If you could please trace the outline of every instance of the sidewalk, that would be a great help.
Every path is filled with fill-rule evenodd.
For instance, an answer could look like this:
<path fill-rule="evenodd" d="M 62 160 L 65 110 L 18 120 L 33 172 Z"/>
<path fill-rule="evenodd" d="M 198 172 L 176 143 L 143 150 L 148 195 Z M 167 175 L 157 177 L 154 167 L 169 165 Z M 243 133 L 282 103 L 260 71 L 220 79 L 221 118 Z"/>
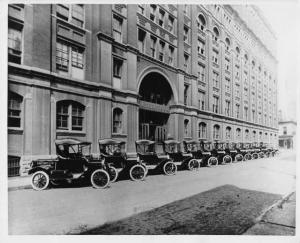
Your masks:
<path fill-rule="evenodd" d="M 8 177 L 8 191 L 23 189 L 30 189 L 31 187 L 31 176 L 20 176 L 18 177 Z"/>
<path fill-rule="evenodd" d="M 246 235 L 295 235 L 295 219 L 296 213 L 295 215 L 296 205 L 296 195 L 294 191 L 293 193 L 276 205 L 270 210 L 266 212 L 266 214 L 253 226 L 244 233 Z"/>

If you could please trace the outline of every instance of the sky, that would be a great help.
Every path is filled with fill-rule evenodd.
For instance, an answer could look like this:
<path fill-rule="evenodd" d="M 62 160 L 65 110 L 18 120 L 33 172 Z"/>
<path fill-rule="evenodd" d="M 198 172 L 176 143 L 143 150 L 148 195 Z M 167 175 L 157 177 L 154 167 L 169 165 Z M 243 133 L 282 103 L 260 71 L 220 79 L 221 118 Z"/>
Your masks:
<path fill-rule="evenodd" d="M 273 29 L 277 38 L 277 49 L 278 71 L 278 86 L 279 92 L 278 103 L 278 107 L 282 112 L 284 118 L 296 120 L 297 118 L 296 112 L 297 108 L 297 88 L 299 76 L 298 67 L 299 69 L 299 35 L 298 31 L 299 27 L 299 4 L 295 1 L 281 1 L 280 3 L 276 2 L 269 4 L 259 4 L 258 6 Z"/>

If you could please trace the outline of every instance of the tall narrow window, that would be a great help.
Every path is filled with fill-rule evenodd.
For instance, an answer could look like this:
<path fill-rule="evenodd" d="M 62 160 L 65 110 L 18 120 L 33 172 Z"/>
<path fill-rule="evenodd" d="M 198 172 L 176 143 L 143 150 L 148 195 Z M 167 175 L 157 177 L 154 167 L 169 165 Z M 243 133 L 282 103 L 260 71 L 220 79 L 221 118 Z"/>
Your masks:
<path fill-rule="evenodd" d="M 156 16 L 156 12 L 157 6 L 153 4 L 151 4 L 150 7 L 150 19 L 153 21 L 155 21 Z"/>
<path fill-rule="evenodd" d="M 11 23 L 8 29 L 8 62 L 12 62 L 16 63 L 21 64 L 22 46 L 22 30 L 16 26 L 12 26 Z"/>
<path fill-rule="evenodd" d="M 183 38 L 184 42 L 189 43 L 189 28 L 186 26 L 184 26 L 184 33 Z"/>
<path fill-rule="evenodd" d="M 226 127 L 225 134 L 225 138 L 226 140 L 230 140 L 231 138 L 231 127 Z"/>
<path fill-rule="evenodd" d="M 60 70 L 68 71 L 69 65 L 69 49 L 67 45 L 62 42 L 57 41 L 56 46 L 56 65 L 57 69 L 62 69 Z"/>
<path fill-rule="evenodd" d="M 123 62 L 122 60 L 115 58 L 113 60 L 113 87 L 116 88 L 121 89 L 122 70 Z"/>
<path fill-rule="evenodd" d="M 69 5 L 67 4 L 58 4 L 56 5 L 57 17 L 58 17 L 63 19 L 67 21 L 68 21 L 69 17 Z"/>
<path fill-rule="evenodd" d="M 189 55 L 188 54 L 184 54 L 184 68 L 186 72 L 188 69 L 189 59 Z"/>
<path fill-rule="evenodd" d="M 197 24 L 199 29 L 202 31 L 205 29 L 206 24 L 205 17 L 204 19 L 203 15 L 200 14 L 198 18 Z"/>
<path fill-rule="evenodd" d="M 174 47 L 173 47 L 169 45 L 169 55 L 168 64 L 172 66 L 174 65 Z"/>
<path fill-rule="evenodd" d="M 159 61 L 163 62 L 164 60 L 164 54 L 165 42 L 161 41 L 159 43 Z"/>
<path fill-rule="evenodd" d="M 184 133 L 185 137 L 189 137 L 189 121 L 190 120 L 186 119 L 184 121 Z"/>
<path fill-rule="evenodd" d="M 159 25 L 163 27 L 164 23 L 165 11 L 164 11 L 161 9 L 159 9 Z"/>
<path fill-rule="evenodd" d="M 200 122 L 202 123 L 199 123 L 198 128 L 198 138 L 206 138 L 207 136 L 207 127 L 205 123 L 204 122 Z"/>
<path fill-rule="evenodd" d="M 189 85 L 188 84 L 184 84 L 184 105 L 187 105 L 188 103 L 188 97 Z"/>
<path fill-rule="evenodd" d="M 154 37 L 152 36 L 150 37 L 151 45 L 150 47 L 151 51 L 151 55 L 154 59 L 156 56 L 156 40 L 158 40 Z"/>
<path fill-rule="evenodd" d="M 113 37 L 115 41 L 122 43 L 122 26 L 123 20 L 119 17 L 115 15 L 113 15 Z"/>
<path fill-rule="evenodd" d="M 219 74 L 215 72 L 213 72 L 213 86 L 217 88 L 219 88 Z"/>
<path fill-rule="evenodd" d="M 83 110 L 81 105 L 75 103 L 75 104 L 72 105 L 72 130 L 76 130 L 81 131 L 82 129 L 83 123 L 82 125 L 83 117 Z"/>
<path fill-rule="evenodd" d="M 198 49 L 198 54 L 205 55 L 205 46 L 204 42 L 200 39 L 198 39 L 198 44 L 197 51 Z"/>
<path fill-rule="evenodd" d="M 235 110 L 236 118 L 240 118 L 240 114 L 239 116 L 240 112 L 240 104 L 236 104 L 235 106 Z"/>
<path fill-rule="evenodd" d="M 219 97 L 215 96 L 213 96 L 213 111 L 214 113 L 218 113 L 219 109 Z"/>
<path fill-rule="evenodd" d="M 229 38 L 226 38 L 225 41 L 225 47 L 226 51 L 229 51 L 230 47 L 230 42 Z"/>
<path fill-rule="evenodd" d="M 119 108 L 115 108 L 113 111 L 113 133 L 118 133 L 118 134 L 122 133 L 122 121 L 123 111 Z"/>
<path fill-rule="evenodd" d="M 212 57 L 212 61 L 217 64 L 218 64 L 218 51 L 214 49 L 213 48 Z"/>
<path fill-rule="evenodd" d="M 245 131 L 245 140 L 248 141 L 249 141 L 249 130 L 247 128 Z"/>
<path fill-rule="evenodd" d="M 256 119 L 255 114 L 255 110 L 253 108 L 252 113 L 252 121 L 255 122 L 255 117 Z"/>
<path fill-rule="evenodd" d="M 138 47 L 140 52 L 143 53 L 145 52 L 145 46 L 146 32 L 140 29 L 138 29 Z"/>
<path fill-rule="evenodd" d="M 22 97 L 12 92 L 8 92 L 8 127 L 13 127 L 20 128 L 21 126 L 21 109 Z"/>
<path fill-rule="evenodd" d="M 83 27 L 84 19 L 84 8 L 82 4 L 76 4 L 72 5 L 72 18 L 71 22 L 76 25 L 80 27 Z"/>
<path fill-rule="evenodd" d="M 198 76 L 200 81 L 204 82 L 205 80 L 205 67 L 200 63 L 198 63 Z"/>
<path fill-rule="evenodd" d="M 213 139 L 217 140 L 220 139 L 220 126 L 218 125 L 214 125 L 213 130 Z"/>
<path fill-rule="evenodd" d="M 229 93 L 230 93 L 230 85 L 231 87 L 230 83 L 230 79 L 226 77 L 225 80 L 225 91 Z"/>
<path fill-rule="evenodd" d="M 138 12 L 143 15 L 145 14 L 145 9 L 143 4 L 139 4 L 138 7 Z"/>
<path fill-rule="evenodd" d="M 219 36 L 219 32 L 217 28 L 215 26 L 213 29 L 213 39 L 215 42 L 218 41 Z"/>
<path fill-rule="evenodd" d="M 241 139 L 241 130 L 242 129 L 238 128 L 236 130 L 236 139 L 239 140 Z"/>
<path fill-rule="evenodd" d="M 172 34 L 174 30 L 174 18 L 170 15 L 169 14 L 168 21 L 168 29 Z"/>
<path fill-rule="evenodd" d="M 231 101 L 227 100 L 225 102 L 225 114 L 226 116 L 230 116 L 230 102 Z"/>
<path fill-rule="evenodd" d="M 244 119 L 247 120 L 248 120 L 248 107 L 244 107 Z"/>
<path fill-rule="evenodd" d="M 201 91 L 198 92 L 199 96 L 199 109 L 204 110 L 205 110 L 205 92 Z"/>

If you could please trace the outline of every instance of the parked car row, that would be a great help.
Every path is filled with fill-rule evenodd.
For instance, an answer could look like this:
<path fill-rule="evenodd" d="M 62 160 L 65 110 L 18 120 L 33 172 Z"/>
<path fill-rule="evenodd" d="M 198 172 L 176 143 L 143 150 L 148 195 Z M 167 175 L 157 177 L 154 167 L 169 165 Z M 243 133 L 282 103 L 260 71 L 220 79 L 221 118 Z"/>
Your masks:
<path fill-rule="evenodd" d="M 100 154 L 94 155 L 91 152 L 91 143 L 69 138 L 55 140 L 57 158 L 49 160 L 41 159 L 32 161 L 30 170 L 32 187 L 36 190 L 44 190 L 50 185 L 55 186 L 76 181 L 86 180 L 95 188 L 105 188 L 111 183 L 116 181 L 121 173 L 128 175 L 131 180 L 136 181 L 144 180 L 150 170 L 155 170 L 167 175 L 175 175 L 178 169 L 197 170 L 202 166 L 212 167 L 216 165 L 274 156 L 278 151 L 263 143 L 233 143 L 216 141 L 216 142 L 190 140 L 181 142 L 174 140 L 167 140 L 162 143 L 163 152 L 158 154 L 156 142 L 148 140 L 139 140 L 135 142 L 137 156 L 132 158 L 127 156 L 125 149 L 125 142 L 113 139 L 102 139 L 98 141 Z"/>

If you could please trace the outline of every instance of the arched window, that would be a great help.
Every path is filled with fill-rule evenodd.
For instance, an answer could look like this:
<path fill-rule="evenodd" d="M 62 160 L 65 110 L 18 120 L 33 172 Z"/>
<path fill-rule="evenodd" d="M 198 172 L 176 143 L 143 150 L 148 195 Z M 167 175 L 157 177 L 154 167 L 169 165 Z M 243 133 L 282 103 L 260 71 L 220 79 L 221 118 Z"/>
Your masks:
<path fill-rule="evenodd" d="M 198 137 L 201 138 L 206 138 L 207 136 L 207 127 L 206 123 L 202 122 L 200 122 L 198 126 Z"/>
<path fill-rule="evenodd" d="M 204 30 L 206 26 L 206 22 L 204 16 L 201 14 L 199 14 L 197 24 L 198 24 L 198 28 L 202 31 Z"/>
<path fill-rule="evenodd" d="M 262 132 L 259 132 L 259 142 L 262 142 Z"/>
<path fill-rule="evenodd" d="M 240 54 L 240 50 L 238 46 L 237 46 L 235 50 L 236 52 L 236 57 L 239 58 Z"/>
<path fill-rule="evenodd" d="M 268 133 L 266 131 L 265 136 L 265 140 L 268 140 Z"/>
<path fill-rule="evenodd" d="M 256 61 L 252 60 L 252 68 L 254 71 L 255 67 L 255 62 Z"/>
<path fill-rule="evenodd" d="M 65 100 L 57 102 L 56 117 L 56 128 L 60 130 L 78 131 L 82 131 L 83 130 L 83 126 L 84 112 L 85 107 L 81 104 L 75 101 Z"/>
<path fill-rule="evenodd" d="M 118 108 L 115 108 L 113 111 L 113 133 L 116 133 L 121 134 L 122 132 L 122 125 L 123 113 L 122 109 Z"/>
<path fill-rule="evenodd" d="M 247 64 L 248 62 L 248 55 L 246 53 L 244 56 L 244 64 Z"/>
<path fill-rule="evenodd" d="M 229 127 L 226 127 L 225 134 L 225 138 L 226 140 L 230 140 L 231 138 L 231 127 L 227 126 Z"/>
<path fill-rule="evenodd" d="M 252 134 L 253 138 L 253 141 L 256 141 L 256 131 L 253 131 L 253 136 Z"/>
<path fill-rule="evenodd" d="M 23 100 L 22 96 L 19 95 L 15 93 L 9 91 L 8 94 L 8 127 L 12 127 L 19 128 L 21 127 L 21 105 Z"/>
<path fill-rule="evenodd" d="M 231 45 L 230 40 L 228 37 L 226 37 L 225 42 L 225 46 L 227 51 L 229 51 L 230 45 Z"/>
<path fill-rule="evenodd" d="M 216 26 L 215 28 L 214 26 L 213 31 L 213 40 L 218 41 L 219 35 L 219 31 Z"/>
<path fill-rule="evenodd" d="M 218 125 L 214 125 L 213 128 L 213 139 L 220 139 L 220 126 Z"/>
<path fill-rule="evenodd" d="M 245 139 L 246 141 L 249 140 L 249 130 L 247 128 L 245 131 Z"/>
<path fill-rule="evenodd" d="M 190 120 L 186 119 L 184 121 L 184 133 L 185 137 L 188 137 L 189 135 L 189 121 Z"/>
<path fill-rule="evenodd" d="M 236 138 L 238 141 L 241 137 L 241 130 L 242 129 L 238 128 L 236 130 Z"/>

